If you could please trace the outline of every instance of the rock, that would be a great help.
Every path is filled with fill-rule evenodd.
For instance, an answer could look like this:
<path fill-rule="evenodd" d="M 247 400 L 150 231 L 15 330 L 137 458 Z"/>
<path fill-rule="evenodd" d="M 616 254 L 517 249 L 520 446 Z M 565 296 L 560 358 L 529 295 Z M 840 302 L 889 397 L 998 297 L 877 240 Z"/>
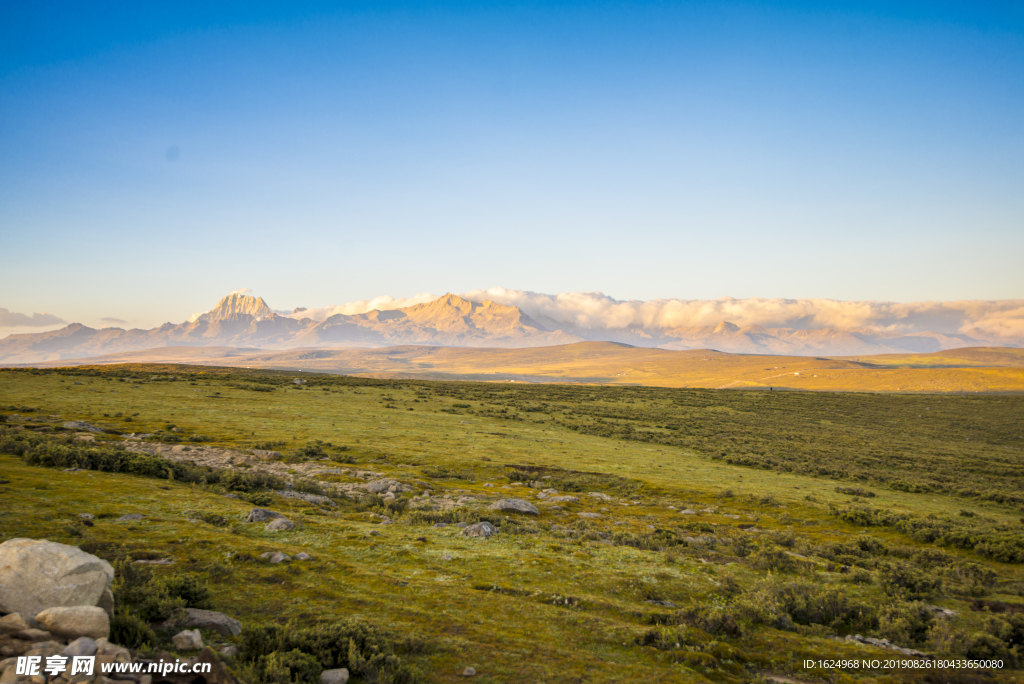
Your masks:
<path fill-rule="evenodd" d="M 91 656 L 95 655 L 98 649 L 96 641 L 89 637 L 83 636 L 73 641 L 63 650 L 61 655 L 66 657 L 85 656 Z"/>
<path fill-rule="evenodd" d="M 172 641 L 174 648 L 180 651 L 201 649 L 203 646 L 202 638 L 198 629 L 192 630 L 184 630 L 173 636 Z"/>
<path fill-rule="evenodd" d="M 442 528 L 447 527 L 448 524 L 443 522 L 438 522 L 433 525 L 433 527 L 438 528 Z"/>
<path fill-rule="evenodd" d="M 253 508 L 250 512 L 245 520 L 246 523 L 267 522 L 279 518 L 283 518 L 282 514 L 270 510 L 259 508 Z"/>
<path fill-rule="evenodd" d="M 273 564 L 279 564 L 283 562 L 287 562 L 293 560 L 290 556 L 282 552 L 277 552 L 269 557 L 269 562 Z"/>
<path fill-rule="evenodd" d="M 604 501 L 613 501 L 612 497 L 606 494 L 598 492 L 589 492 L 588 495 L 589 497 L 598 499 Z"/>
<path fill-rule="evenodd" d="M 469 677 L 475 676 L 476 672 L 475 668 L 471 667 L 466 667 L 462 673 L 462 676 Z"/>
<path fill-rule="evenodd" d="M 301 552 L 295 556 L 295 560 L 303 561 L 310 560 L 313 558 L 308 554 L 304 552 Z"/>
<path fill-rule="evenodd" d="M 19 613 L 13 613 L 0 618 L 0 636 L 29 629 L 28 625 Z"/>
<path fill-rule="evenodd" d="M 325 670 L 321 672 L 320 678 L 321 684 L 346 684 L 349 678 L 349 671 L 345 668 L 341 668 L 339 669 Z"/>
<path fill-rule="evenodd" d="M 140 514 L 126 514 L 115 520 L 118 521 L 126 521 L 141 520 L 144 516 Z"/>
<path fill-rule="evenodd" d="M 87 513 L 83 513 L 78 515 L 78 517 L 83 520 L 92 520 L 96 517 L 92 514 Z"/>
<path fill-rule="evenodd" d="M 96 606 L 80 606 L 66 606 L 50 608 L 41 612 L 35 616 L 35 620 L 52 634 L 69 639 L 76 639 L 83 636 L 94 638 L 108 638 L 110 630 L 110 622 L 106 611 Z"/>
<path fill-rule="evenodd" d="M 600 514 L 591 512 L 582 512 L 577 515 L 582 518 L 599 518 L 603 517 Z"/>
<path fill-rule="evenodd" d="M 464 528 L 468 527 L 468 524 L 464 522 L 460 522 L 454 524 L 455 527 Z"/>
<path fill-rule="evenodd" d="M 680 514 L 687 515 L 695 515 L 696 513 L 697 512 L 692 509 L 686 509 L 679 511 Z"/>
<path fill-rule="evenodd" d="M 369 493 L 382 493 L 388 491 L 391 486 L 400 484 L 396 480 L 390 479 L 377 479 L 379 480 L 374 480 L 365 484 L 364 487 Z"/>
<path fill-rule="evenodd" d="M 23 641 L 32 642 L 43 642 L 51 640 L 53 635 L 48 631 L 34 628 L 31 628 L 13 633 L 12 637 Z"/>
<path fill-rule="evenodd" d="M 539 510 L 530 503 L 520 499 L 502 499 L 489 506 L 488 509 L 491 510 L 512 511 L 534 515 L 539 515 Z"/>
<path fill-rule="evenodd" d="M 268 531 L 282 531 L 293 530 L 295 527 L 295 523 L 283 517 L 281 517 L 273 520 L 267 524 L 266 529 Z"/>
<path fill-rule="evenodd" d="M 579 498 L 569 495 L 559 495 L 557 496 L 552 496 L 547 499 L 548 502 L 555 503 L 579 503 Z"/>
<path fill-rule="evenodd" d="M 222 655 L 226 657 L 233 658 L 237 656 L 240 652 L 237 646 L 229 645 L 221 648 L 219 651 Z"/>
<path fill-rule="evenodd" d="M 102 593 L 96 605 L 104 610 L 108 615 L 108 617 L 112 622 L 115 616 L 114 608 L 115 610 L 114 597 L 110 589 L 106 588 Z"/>
<path fill-rule="evenodd" d="M 76 547 L 43 540 L 15 538 L 0 544 L 0 613 L 17 613 L 23 616 L 34 616 L 49 608 L 68 606 L 95 606 L 113 579 L 114 571 L 109 563 Z"/>
<path fill-rule="evenodd" d="M 499 531 L 491 523 L 485 522 L 480 522 L 466 527 L 461 533 L 463 536 L 474 537 L 481 537 L 486 538 L 492 536 Z"/>
<path fill-rule="evenodd" d="M 196 664 L 209 664 L 210 671 L 202 676 L 206 684 L 237 684 L 237 680 L 230 673 L 210 647 L 205 647 L 196 659 Z M 189 677 L 184 681 L 191 682 L 195 682 L 196 680 Z"/>
<path fill-rule="evenodd" d="M 225 636 L 239 636 L 241 632 L 241 622 L 220 612 L 191 608 L 186 608 L 187 619 L 183 626 L 215 631 Z"/>
<path fill-rule="evenodd" d="M 68 421 L 63 424 L 63 427 L 67 429 L 80 430 L 84 430 L 97 433 L 102 433 L 103 429 L 84 421 Z"/>
<path fill-rule="evenodd" d="M 449 554 L 444 554 L 441 559 L 444 561 L 449 561 L 453 559 L 453 558 L 454 557 Z"/>
<path fill-rule="evenodd" d="M 253 449 L 252 451 L 254 455 L 258 458 L 262 460 L 269 460 L 280 459 L 282 456 L 281 452 L 270 450 Z"/>

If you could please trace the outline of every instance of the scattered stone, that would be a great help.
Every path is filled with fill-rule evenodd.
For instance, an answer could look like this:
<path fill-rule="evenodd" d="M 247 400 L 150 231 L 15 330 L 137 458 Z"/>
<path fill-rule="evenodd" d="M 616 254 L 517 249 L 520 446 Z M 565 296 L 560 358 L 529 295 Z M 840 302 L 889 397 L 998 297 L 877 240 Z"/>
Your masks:
<path fill-rule="evenodd" d="M 441 559 L 444 561 L 451 561 L 454 557 L 449 554 L 444 554 Z"/>
<path fill-rule="evenodd" d="M 239 648 L 233 645 L 229 645 L 221 648 L 219 651 L 222 655 L 227 657 L 232 658 L 236 657 L 239 653 Z"/>
<path fill-rule="evenodd" d="M 79 518 L 83 520 L 92 520 L 96 517 L 92 514 L 86 513 L 82 513 L 84 514 L 79 514 Z"/>
<path fill-rule="evenodd" d="M 490 483 L 484 483 L 483 486 L 489 488 L 494 487 L 494 485 Z"/>
<path fill-rule="evenodd" d="M 109 636 L 110 628 L 110 622 L 106 611 L 96 606 L 88 606 L 81 605 L 55 607 L 42 611 L 35 616 L 35 620 L 53 635 L 69 639 L 76 639 L 83 636 L 94 638 L 105 638 Z"/>
<path fill-rule="evenodd" d="M 115 520 L 118 521 L 128 521 L 141 520 L 144 516 L 140 514 L 126 514 Z"/>
<path fill-rule="evenodd" d="M 272 520 L 266 527 L 266 531 L 284 531 L 293 530 L 295 527 L 295 523 L 283 517 Z"/>
<path fill-rule="evenodd" d="M 489 510 L 512 511 L 534 515 L 539 515 L 539 510 L 530 503 L 520 499 L 501 499 L 488 507 Z"/>
<path fill-rule="evenodd" d="M 335 502 L 328 497 L 319 495 L 289 490 L 274 490 L 273 493 L 282 497 L 302 500 L 311 503 L 319 505 L 336 506 Z"/>
<path fill-rule="evenodd" d="M 433 527 L 438 528 L 442 528 L 447 527 L 448 523 L 440 522 L 433 524 Z"/>
<path fill-rule="evenodd" d="M 28 625 L 19 613 L 14 613 L 0 617 L 0 635 L 12 633 L 29 629 Z"/>
<path fill-rule="evenodd" d="M 257 508 L 253 508 L 245 519 L 245 523 L 267 522 L 279 518 L 283 518 L 282 514 L 267 509 Z"/>
<path fill-rule="evenodd" d="M 678 512 L 681 514 L 686 515 L 695 515 L 696 513 L 697 512 L 691 509 L 685 509 Z"/>
<path fill-rule="evenodd" d="M 192 630 L 184 630 L 173 636 L 172 641 L 174 648 L 180 651 L 203 649 L 203 643 L 201 635 L 198 629 Z"/>
<path fill-rule="evenodd" d="M 95 606 L 113 579 L 114 571 L 109 563 L 76 547 L 44 540 L 16 538 L 0 544 L 0 613 L 17 613 L 23 616 L 34 616 L 49 608 L 68 606 Z"/>
<path fill-rule="evenodd" d="M 320 677 L 321 684 L 346 684 L 349 678 L 349 671 L 345 668 L 341 668 L 322 671 Z"/>
<path fill-rule="evenodd" d="M 604 501 L 613 501 L 612 497 L 606 494 L 598 492 L 589 492 L 588 495 L 589 497 L 598 499 Z"/>
<path fill-rule="evenodd" d="M 169 558 L 162 558 L 164 559 L 150 560 L 136 560 L 132 562 L 133 564 L 146 565 L 170 565 L 174 564 L 173 559 Z"/>
<path fill-rule="evenodd" d="M 560 495 L 558 496 L 552 496 L 547 499 L 548 502 L 557 503 L 579 503 L 579 498 L 569 495 Z"/>
<path fill-rule="evenodd" d="M 582 518 L 599 518 L 603 517 L 600 514 L 591 512 L 581 512 L 577 515 Z"/>
<path fill-rule="evenodd" d="M 462 673 L 462 676 L 467 677 L 471 677 L 476 675 L 476 670 L 472 667 L 466 667 Z"/>
<path fill-rule="evenodd" d="M 252 451 L 253 455 L 262 460 L 272 460 L 279 459 L 283 456 L 280 452 L 271 450 L 253 449 Z"/>
<path fill-rule="evenodd" d="M 308 553 L 302 552 L 295 556 L 295 560 L 304 561 L 310 560 L 313 558 Z"/>
<path fill-rule="evenodd" d="M 269 562 L 273 564 L 279 564 L 283 562 L 287 562 L 293 560 L 290 556 L 282 552 L 277 552 L 269 557 Z"/>
<path fill-rule="evenodd" d="M 66 657 L 85 656 L 91 656 L 95 655 L 98 649 L 97 642 L 92 638 L 83 636 L 73 641 L 63 650 L 61 655 Z"/>
<path fill-rule="evenodd" d="M 654 605 L 657 605 L 669 608 L 676 608 L 677 606 L 676 604 L 670 601 L 666 600 L 648 600 L 647 602 Z"/>
<path fill-rule="evenodd" d="M 468 524 L 464 522 L 460 522 L 454 524 L 455 527 L 464 528 L 468 527 Z"/>
<path fill-rule="evenodd" d="M 62 424 L 65 429 L 83 430 L 96 433 L 102 433 L 103 429 L 84 421 L 69 421 Z"/>
<path fill-rule="evenodd" d="M 497 528 L 489 522 L 480 522 L 466 527 L 461 533 L 463 536 L 474 537 L 480 537 L 487 538 L 494 535 L 498 532 Z"/>
<path fill-rule="evenodd" d="M 912 649 L 899 647 L 886 639 L 878 639 L 857 635 L 848 635 L 844 640 L 851 641 L 856 643 L 872 645 L 896 651 L 909 656 L 926 659 L 934 659 L 934 656 Z"/>
<path fill-rule="evenodd" d="M 239 636 L 241 632 L 241 622 L 220 612 L 191 608 L 186 608 L 187 619 L 184 626 L 215 631 L 225 636 Z"/>

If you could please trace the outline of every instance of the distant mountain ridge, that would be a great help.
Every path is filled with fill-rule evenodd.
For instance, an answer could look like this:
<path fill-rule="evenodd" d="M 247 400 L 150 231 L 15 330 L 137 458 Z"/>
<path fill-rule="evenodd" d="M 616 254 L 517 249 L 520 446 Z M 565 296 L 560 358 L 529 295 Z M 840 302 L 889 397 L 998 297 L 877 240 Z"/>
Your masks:
<path fill-rule="evenodd" d="M 961 334 L 929 332 L 906 334 L 853 329 L 826 328 L 807 330 L 753 326 L 741 327 L 724 320 L 713 326 L 658 328 L 634 326 L 615 330 L 577 330 L 553 320 L 536 321 L 519 308 L 490 301 L 474 302 L 450 293 L 426 303 L 396 309 L 355 314 L 334 314 L 320 321 L 309 318 L 279 315 L 261 298 L 235 292 L 221 299 L 213 309 L 181 324 L 168 323 L 152 329 L 91 328 L 75 323 L 51 332 L 12 335 L 0 340 L 0 364 L 33 363 L 173 346 L 226 346 L 239 348 L 288 349 L 299 347 L 382 347 L 404 345 L 513 348 L 561 345 L 584 341 L 608 341 L 673 350 L 706 349 L 745 354 L 848 356 L 888 353 L 923 353 L 970 346 L 983 346 L 986 341 Z"/>

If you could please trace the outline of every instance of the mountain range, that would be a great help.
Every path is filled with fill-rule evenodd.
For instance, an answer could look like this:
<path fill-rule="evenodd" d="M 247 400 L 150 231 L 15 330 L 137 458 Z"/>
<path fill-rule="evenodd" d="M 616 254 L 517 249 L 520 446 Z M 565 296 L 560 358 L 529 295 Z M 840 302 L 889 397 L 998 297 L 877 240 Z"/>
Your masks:
<path fill-rule="evenodd" d="M 518 308 L 489 301 L 476 302 L 451 294 L 425 303 L 389 310 L 376 310 L 355 314 L 333 314 L 322 320 L 302 316 L 302 309 L 288 316 L 277 313 L 260 297 L 233 292 L 219 301 L 214 308 L 181 324 L 168 323 L 152 329 L 92 328 L 77 323 L 49 332 L 10 335 L 0 341 L 0 364 L 36 363 L 174 346 L 251 348 L 280 350 L 301 347 L 384 347 L 402 345 L 509 348 L 554 346 L 584 341 L 608 341 L 670 350 L 711 349 L 730 353 L 820 356 L 849 356 L 888 353 L 921 353 L 984 345 L 986 341 L 963 334 L 931 332 L 901 333 L 862 329 L 821 328 L 817 329 L 767 328 L 755 325 L 741 327 L 724 320 L 714 326 L 676 327 L 632 326 L 618 329 L 584 330 L 545 317 L 541 323 Z"/>

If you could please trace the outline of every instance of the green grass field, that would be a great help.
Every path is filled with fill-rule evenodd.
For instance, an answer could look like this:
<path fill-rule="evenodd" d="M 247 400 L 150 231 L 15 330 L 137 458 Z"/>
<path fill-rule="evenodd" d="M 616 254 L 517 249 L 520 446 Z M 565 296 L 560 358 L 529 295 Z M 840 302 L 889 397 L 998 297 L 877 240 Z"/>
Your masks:
<path fill-rule="evenodd" d="M 804 659 L 907 659 L 898 652 L 842 639 L 853 633 L 942 656 L 1002 659 L 1005 669 L 982 674 L 944 669 L 929 681 L 1018 681 L 1024 662 L 1023 398 L 1014 396 L 881 395 L 374 380 L 302 373 L 305 385 L 293 385 L 295 373 L 169 366 L 106 366 L 58 370 L 0 370 L 0 540 L 25 536 L 72 543 L 110 559 L 173 559 L 173 566 L 153 566 L 156 577 L 189 574 L 209 586 L 211 605 L 253 627 L 273 623 L 298 628 L 350 618 L 383 631 L 397 656 L 426 682 L 455 682 L 469 665 L 480 682 L 746 682 L 774 676 L 800 681 L 922 681 L 920 670 L 803 668 Z M 272 533 L 241 521 L 253 504 L 228 496 L 227 480 L 195 469 L 168 481 L 167 470 L 145 461 L 148 477 L 120 446 L 126 433 L 152 433 L 147 442 L 196 448 L 218 446 L 241 452 L 274 442 L 285 463 L 237 462 L 243 474 L 272 467 L 284 477 L 308 474 L 310 466 L 377 471 L 413 486 L 394 500 L 340 497 L 331 487 L 361 481 L 338 473 L 314 476 L 338 506 L 322 506 L 271 494 L 269 507 L 299 524 L 295 531 Z M 528 499 L 542 511 L 536 517 L 490 511 L 485 504 L 500 497 Z M 253 665 L 251 637 L 234 665 L 248 684 L 277 681 Z M 461 537 L 452 522 L 495 522 L 501 532 L 487 540 Z M 535 495 L 548 486 L 581 499 L 554 510 Z M 62 425 L 85 420 L 108 431 L 85 443 Z M 271 565 L 260 553 L 310 553 L 311 561 Z M 96 471 L 102 453 L 124 465 L 121 472 Z M 439 495 L 477 499 L 452 508 Z M 90 528 L 77 519 L 81 512 L 98 516 Z M 125 513 L 142 513 L 141 521 L 116 522 Z M 268 495 L 254 486 L 235 495 Z M 388 681 L 367 670 L 363 681 Z M 430 506 L 414 498 L 431 491 Z"/>

